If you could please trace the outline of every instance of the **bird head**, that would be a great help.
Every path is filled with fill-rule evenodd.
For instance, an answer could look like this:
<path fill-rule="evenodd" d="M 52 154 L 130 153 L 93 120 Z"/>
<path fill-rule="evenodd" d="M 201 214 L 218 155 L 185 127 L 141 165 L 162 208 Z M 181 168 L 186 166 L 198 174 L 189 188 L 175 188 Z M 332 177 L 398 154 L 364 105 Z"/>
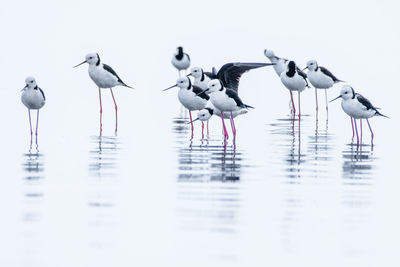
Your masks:
<path fill-rule="evenodd" d="M 195 78 L 200 78 L 202 76 L 203 72 L 202 68 L 198 67 L 192 67 L 190 70 L 190 74 L 187 76 L 193 76 Z"/>
<path fill-rule="evenodd" d="M 342 98 L 343 100 L 347 100 L 353 98 L 355 93 L 353 88 L 349 85 L 347 85 L 347 84 L 343 86 L 340 92 L 340 95 L 334 99 L 329 102 L 332 102 L 337 99 Z"/>
<path fill-rule="evenodd" d="M 85 63 L 88 63 L 90 65 L 98 65 L 100 62 L 100 58 L 98 54 L 99 53 L 90 53 L 86 55 L 85 60 L 86 61 L 84 61 L 79 64 L 75 66 L 74 67 L 74 68 L 79 66 Z"/>
<path fill-rule="evenodd" d="M 275 56 L 274 52 L 271 50 L 265 49 L 264 51 L 264 55 L 269 58 L 271 58 Z"/>
<path fill-rule="evenodd" d="M 211 93 L 222 89 L 223 87 L 223 86 L 222 82 L 218 79 L 214 79 L 212 80 L 208 83 L 208 87 L 209 88 L 205 89 Z"/>
<path fill-rule="evenodd" d="M 317 61 L 315 60 L 309 60 L 307 63 L 307 67 L 304 69 L 309 69 L 311 71 L 315 71 L 318 67 Z"/>
<path fill-rule="evenodd" d="M 25 85 L 24 89 L 27 88 L 35 88 L 37 86 L 35 78 L 30 76 L 29 78 L 28 76 L 25 80 L 26 87 Z"/>
<path fill-rule="evenodd" d="M 213 109 L 208 107 L 209 108 L 205 108 L 199 111 L 197 115 L 197 119 L 201 121 L 206 121 L 210 119 L 213 114 Z"/>

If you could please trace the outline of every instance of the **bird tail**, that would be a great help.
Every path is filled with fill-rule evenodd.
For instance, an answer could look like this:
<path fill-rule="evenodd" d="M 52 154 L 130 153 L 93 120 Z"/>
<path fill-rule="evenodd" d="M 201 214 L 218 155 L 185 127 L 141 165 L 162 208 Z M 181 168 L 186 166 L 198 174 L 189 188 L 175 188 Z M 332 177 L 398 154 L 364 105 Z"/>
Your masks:
<path fill-rule="evenodd" d="M 377 110 L 375 108 L 376 114 L 374 114 L 380 116 L 384 117 L 389 118 L 389 117 L 381 113 Z"/>
<path fill-rule="evenodd" d="M 124 83 L 122 83 L 123 86 L 131 89 L 136 89 Z"/>
<path fill-rule="evenodd" d="M 254 107 L 246 104 L 243 104 L 243 106 L 244 108 L 249 109 L 249 108 L 254 109 Z"/>

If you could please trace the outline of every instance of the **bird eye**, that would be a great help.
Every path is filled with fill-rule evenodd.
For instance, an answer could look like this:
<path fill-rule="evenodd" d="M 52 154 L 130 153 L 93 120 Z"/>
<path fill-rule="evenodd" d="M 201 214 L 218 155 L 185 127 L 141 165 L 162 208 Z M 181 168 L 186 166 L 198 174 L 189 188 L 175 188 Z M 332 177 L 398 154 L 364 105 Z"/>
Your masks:
<path fill-rule="evenodd" d="M 348 92 L 345 92 L 346 95 Z"/>
<path fill-rule="evenodd" d="M 33 83 L 33 81 L 30 82 Z"/>

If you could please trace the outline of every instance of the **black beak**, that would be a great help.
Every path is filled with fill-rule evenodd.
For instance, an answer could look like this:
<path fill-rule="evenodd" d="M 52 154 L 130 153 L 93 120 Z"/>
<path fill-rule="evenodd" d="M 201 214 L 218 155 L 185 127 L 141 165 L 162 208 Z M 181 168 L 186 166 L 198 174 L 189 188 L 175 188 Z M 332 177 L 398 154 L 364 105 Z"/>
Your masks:
<path fill-rule="evenodd" d="M 195 95 L 198 96 L 199 96 L 199 95 L 204 93 L 208 91 L 210 89 L 208 88 L 206 89 L 201 92 Z"/>
<path fill-rule="evenodd" d="M 162 90 L 163 91 L 165 91 L 171 89 L 178 86 L 176 85 L 178 84 L 176 84 L 172 86 Z"/>
<path fill-rule="evenodd" d="M 198 118 L 196 118 L 196 119 L 190 122 L 187 122 L 187 124 L 193 123 L 194 122 L 200 119 Z"/>
<path fill-rule="evenodd" d="M 188 77 L 192 76 L 192 73 L 190 73 L 185 76 Z"/>
<path fill-rule="evenodd" d="M 26 85 L 21 91 L 25 90 L 28 86 L 28 84 L 26 84 Z"/>
<path fill-rule="evenodd" d="M 85 63 L 87 63 L 86 59 L 85 61 L 84 61 L 81 63 L 73 67 L 74 68 L 75 68 Z"/>
<path fill-rule="evenodd" d="M 339 98 L 341 98 L 341 95 L 340 95 L 334 99 L 328 102 L 330 103 L 338 99 Z"/>
<path fill-rule="evenodd" d="M 305 67 L 304 69 L 301 70 L 303 71 L 309 68 L 307 67 L 309 66 Z"/>

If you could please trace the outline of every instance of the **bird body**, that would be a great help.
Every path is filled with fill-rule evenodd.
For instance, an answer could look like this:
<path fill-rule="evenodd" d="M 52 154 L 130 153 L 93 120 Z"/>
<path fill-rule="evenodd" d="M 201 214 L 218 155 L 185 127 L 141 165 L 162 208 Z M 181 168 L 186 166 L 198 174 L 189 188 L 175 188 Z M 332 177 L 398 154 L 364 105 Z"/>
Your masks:
<path fill-rule="evenodd" d="M 198 67 L 194 67 L 189 71 L 191 71 L 189 75 L 187 76 L 193 76 L 194 80 L 194 82 L 193 82 L 195 86 L 199 87 L 204 90 L 207 89 L 208 84 L 211 79 L 213 78 L 213 74 L 208 72 L 204 72 L 202 68 Z"/>
<path fill-rule="evenodd" d="M 281 73 L 280 77 L 282 82 L 285 86 L 285 87 L 291 91 L 295 91 L 302 92 L 308 84 L 306 78 L 306 74 L 301 71 L 296 65 L 293 61 L 289 61 L 284 72 Z"/>
<path fill-rule="evenodd" d="M 190 66 L 190 58 L 188 54 L 183 52 L 183 48 L 182 47 L 178 47 L 176 53 L 174 53 L 174 54 L 171 61 L 172 65 L 179 71 L 179 74 L 181 70 L 185 70 L 189 68 Z"/>
<path fill-rule="evenodd" d="M 193 87 L 189 88 L 181 88 L 178 93 L 178 98 L 182 105 L 186 108 L 191 111 L 199 110 L 203 109 L 207 105 L 208 99 L 197 96 L 195 92 L 193 91 Z"/>
<path fill-rule="evenodd" d="M 311 60 L 307 62 L 307 67 L 305 67 L 309 70 L 307 74 L 307 77 L 313 86 L 318 89 L 327 89 L 331 87 L 336 83 L 341 82 L 341 80 L 340 80 L 333 75 L 329 70 L 324 67 L 320 66 L 318 66 L 317 61 L 313 60 Z"/>
<path fill-rule="evenodd" d="M 42 108 L 45 104 L 46 101 L 45 96 L 43 90 L 39 88 L 36 84 L 36 82 L 33 77 L 28 77 L 26 80 L 27 85 L 26 86 L 22 91 L 21 98 L 22 103 L 29 109 L 33 109 L 37 110 Z"/>
<path fill-rule="evenodd" d="M 221 111 L 217 108 L 209 101 L 206 108 L 203 109 L 198 112 L 198 119 L 201 121 L 206 121 L 210 119 L 213 115 L 216 115 L 221 118 Z M 233 118 L 235 118 L 240 115 L 242 115 L 248 113 L 248 110 L 244 108 L 241 108 L 232 112 Z M 224 119 L 230 119 L 231 117 L 231 112 L 222 112 Z"/>

